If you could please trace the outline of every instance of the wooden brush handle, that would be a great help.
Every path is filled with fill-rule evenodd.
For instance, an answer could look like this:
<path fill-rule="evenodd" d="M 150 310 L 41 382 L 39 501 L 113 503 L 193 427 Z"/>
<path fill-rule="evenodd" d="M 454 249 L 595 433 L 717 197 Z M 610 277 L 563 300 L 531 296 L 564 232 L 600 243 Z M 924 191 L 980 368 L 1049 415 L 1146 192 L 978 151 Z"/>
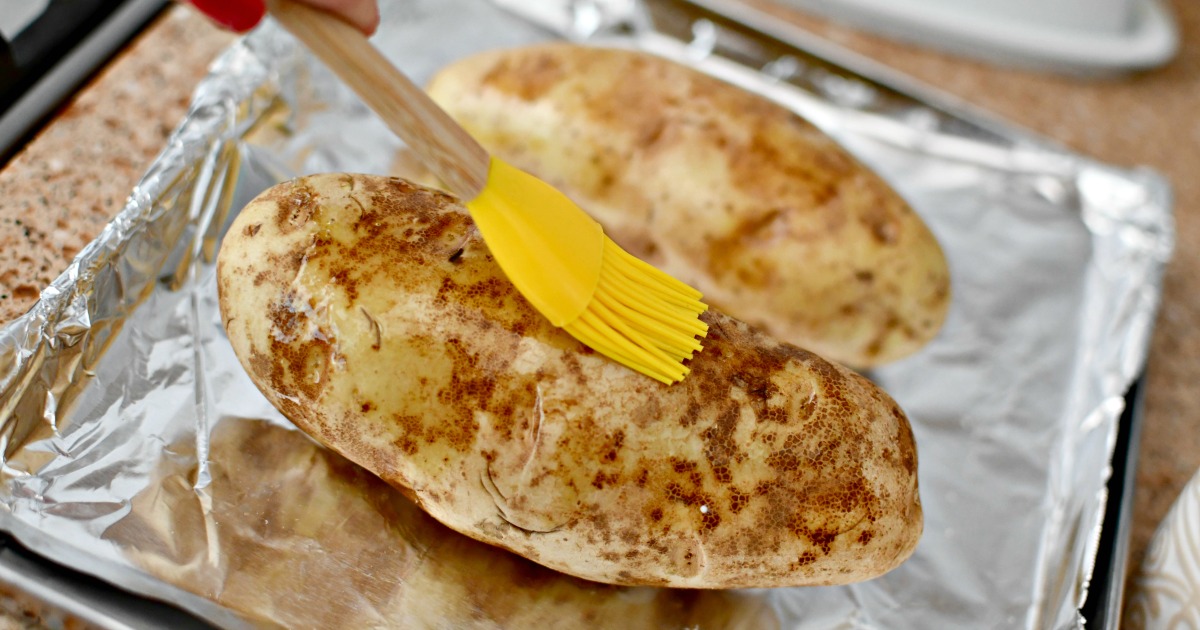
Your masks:
<path fill-rule="evenodd" d="M 447 185 L 450 191 L 465 201 L 475 198 L 486 184 L 490 160 L 489 155 L 471 136 L 417 86 L 385 58 L 362 33 L 333 14 L 290 0 L 268 0 L 268 6 L 271 14 L 357 93 L 376 114 L 415 151 L 424 164 Z"/>

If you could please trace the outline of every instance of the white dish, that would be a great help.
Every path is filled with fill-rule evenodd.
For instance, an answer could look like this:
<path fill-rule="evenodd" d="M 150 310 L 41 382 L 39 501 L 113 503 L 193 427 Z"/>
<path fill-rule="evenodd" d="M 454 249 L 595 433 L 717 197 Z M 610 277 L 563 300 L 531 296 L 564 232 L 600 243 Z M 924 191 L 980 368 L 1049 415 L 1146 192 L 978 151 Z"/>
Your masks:
<path fill-rule="evenodd" d="M 965 55 L 1010 64 L 1076 73 L 1102 73 L 1150 68 L 1163 64 L 1174 56 L 1179 46 L 1178 28 L 1172 15 L 1160 0 L 1129 0 L 1125 4 L 1110 2 L 1096 4 L 1096 9 L 1119 12 L 1116 18 L 1072 24 L 1045 11 L 1012 11 L 990 6 L 985 2 L 944 3 L 936 0 L 776 0 L 781 4 L 786 4 L 875 32 Z M 1123 24 L 1124 28 L 1112 28 L 1113 23 Z"/>
<path fill-rule="evenodd" d="M 1200 627 L 1200 470 L 1186 486 L 1155 533 L 1142 564 L 1131 585 L 1126 621 L 1131 630 L 1163 630 Z"/>

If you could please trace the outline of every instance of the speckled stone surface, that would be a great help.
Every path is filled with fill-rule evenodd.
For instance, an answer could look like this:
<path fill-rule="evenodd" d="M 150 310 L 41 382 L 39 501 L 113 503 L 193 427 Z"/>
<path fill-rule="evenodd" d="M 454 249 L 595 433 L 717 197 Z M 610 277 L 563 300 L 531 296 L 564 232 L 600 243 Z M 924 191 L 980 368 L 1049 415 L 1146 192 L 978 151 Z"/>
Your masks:
<path fill-rule="evenodd" d="M 0 322 L 7 322 L 28 310 L 38 298 L 39 292 L 64 270 L 69 262 L 124 205 L 127 197 L 185 113 L 193 88 L 219 50 L 230 43 L 233 37 L 210 26 L 188 8 L 174 7 L 115 61 L 93 79 L 44 131 L 40 134 L 0 172 Z"/>
<path fill-rule="evenodd" d="M 1007 119 L 1057 141 L 1083 154 L 1121 166 L 1149 166 L 1166 175 L 1175 187 L 1179 239 L 1175 258 L 1167 271 L 1164 304 L 1151 349 L 1145 419 L 1137 480 L 1131 566 L 1136 566 L 1155 527 L 1200 463 L 1200 318 L 1200 124 L 1200 2 L 1172 0 L 1171 5 L 1182 28 L 1183 45 L 1175 61 L 1154 71 L 1106 79 L 1078 79 L 989 65 L 867 35 L 753 0 L 754 4 Z M 185 111 L 187 99 L 210 59 L 232 39 L 187 10 L 174 8 L 78 97 L 46 131 L 0 173 L 0 324 L 26 311 L 43 288 L 122 206 L 124 200 Z"/>

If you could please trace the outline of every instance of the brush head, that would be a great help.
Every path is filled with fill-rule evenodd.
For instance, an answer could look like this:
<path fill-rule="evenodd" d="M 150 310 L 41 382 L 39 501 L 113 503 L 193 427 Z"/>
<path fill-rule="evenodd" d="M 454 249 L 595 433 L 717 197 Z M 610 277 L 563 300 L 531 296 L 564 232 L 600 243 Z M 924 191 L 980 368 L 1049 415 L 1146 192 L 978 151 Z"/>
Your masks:
<path fill-rule="evenodd" d="M 557 189 L 493 156 L 484 190 L 466 205 L 500 267 L 529 302 L 553 323 L 593 349 L 633 369 L 668 384 L 682 380 L 690 370 L 683 364 L 702 348 L 700 341 L 707 333 L 707 325 L 698 318 L 707 309 L 696 290 L 621 249 L 605 236 L 600 225 Z"/>

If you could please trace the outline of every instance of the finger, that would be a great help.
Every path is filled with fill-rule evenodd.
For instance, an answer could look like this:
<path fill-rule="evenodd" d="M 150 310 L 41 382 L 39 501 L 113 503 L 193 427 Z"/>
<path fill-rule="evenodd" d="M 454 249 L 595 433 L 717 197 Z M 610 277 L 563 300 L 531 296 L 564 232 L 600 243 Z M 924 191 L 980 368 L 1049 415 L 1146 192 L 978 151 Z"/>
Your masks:
<path fill-rule="evenodd" d="M 188 0 L 191 4 L 222 26 L 233 31 L 241 33 L 248 31 L 258 24 L 262 19 L 266 12 L 264 0 Z"/>
<path fill-rule="evenodd" d="M 373 34 L 379 25 L 380 18 L 377 0 L 301 0 L 309 5 L 335 13 L 367 35 Z"/>

